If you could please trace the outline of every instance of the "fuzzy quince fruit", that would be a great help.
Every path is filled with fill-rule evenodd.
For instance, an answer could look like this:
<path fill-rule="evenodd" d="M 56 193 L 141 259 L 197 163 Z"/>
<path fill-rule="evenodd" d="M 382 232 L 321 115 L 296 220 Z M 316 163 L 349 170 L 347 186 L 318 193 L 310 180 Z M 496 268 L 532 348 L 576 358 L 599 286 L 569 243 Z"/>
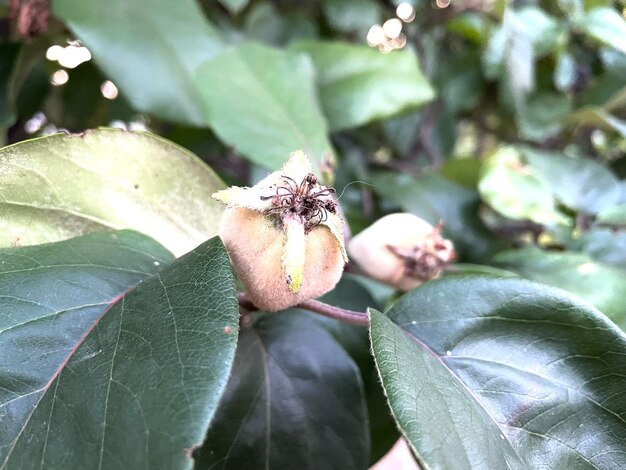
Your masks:
<path fill-rule="evenodd" d="M 451 241 L 440 236 L 441 223 L 434 227 L 419 217 L 408 213 L 396 213 L 383 217 L 354 237 L 350 242 L 348 248 L 351 257 L 365 273 L 373 278 L 404 291 L 412 289 L 426 281 L 440 276 L 444 267 L 455 259 L 455 251 Z"/>
<path fill-rule="evenodd" d="M 233 187 L 214 193 L 213 197 L 228 206 L 221 220 L 219 234 L 227 249 L 235 272 L 245 287 L 247 296 L 258 308 L 269 311 L 277 311 L 296 305 L 302 301 L 320 296 L 333 289 L 341 277 L 347 256 L 344 245 L 343 222 L 338 212 L 333 189 L 319 184 L 306 155 L 299 151 L 293 153 L 280 171 L 274 172 L 253 187 Z"/>

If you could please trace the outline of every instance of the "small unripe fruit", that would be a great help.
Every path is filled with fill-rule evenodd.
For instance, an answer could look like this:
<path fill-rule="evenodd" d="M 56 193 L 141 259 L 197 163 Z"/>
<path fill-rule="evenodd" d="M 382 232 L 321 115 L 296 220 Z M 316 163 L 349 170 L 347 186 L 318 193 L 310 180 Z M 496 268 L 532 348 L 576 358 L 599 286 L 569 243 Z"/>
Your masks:
<path fill-rule="evenodd" d="M 451 241 L 440 237 L 440 225 L 435 227 L 415 215 L 406 213 L 398 213 L 383 217 L 354 237 L 350 242 L 348 248 L 350 256 L 367 275 L 403 291 L 411 290 L 426 281 L 440 276 L 445 266 L 454 260 L 455 252 Z"/>
<path fill-rule="evenodd" d="M 327 227 L 320 225 L 314 227 L 305 235 L 304 254 L 304 264 L 301 287 L 295 293 L 289 288 L 282 259 L 283 251 L 287 241 L 285 231 L 270 219 L 258 212 L 244 208 L 232 208 L 226 210 L 221 222 L 219 233 L 230 255 L 235 272 L 245 287 L 248 298 L 260 309 L 270 311 L 286 309 L 305 300 L 318 297 L 333 289 L 341 277 L 345 263 L 336 239 Z"/>
<path fill-rule="evenodd" d="M 311 172 L 311 164 L 302 152 L 295 152 L 280 172 L 273 173 L 252 188 L 233 187 L 217 193 L 212 196 L 228 205 L 220 224 L 219 234 L 229 254 L 235 272 L 245 288 L 247 296 L 258 308 L 269 311 L 286 309 L 308 299 L 318 297 L 333 289 L 341 277 L 347 258 L 343 243 L 343 222 L 338 214 L 336 203 L 332 197 L 334 190 L 318 184 L 317 179 Z"/>

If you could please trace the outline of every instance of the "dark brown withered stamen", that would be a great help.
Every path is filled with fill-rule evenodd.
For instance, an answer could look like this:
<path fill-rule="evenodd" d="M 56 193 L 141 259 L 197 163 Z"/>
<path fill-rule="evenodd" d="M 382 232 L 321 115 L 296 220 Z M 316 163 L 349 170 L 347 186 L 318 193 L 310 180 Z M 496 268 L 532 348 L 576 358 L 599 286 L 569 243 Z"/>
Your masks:
<path fill-rule="evenodd" d="M 333 200 L 329 200 L 328 197 L 335 192 L 334 188 L 330 188 L 324 187 L 316 192 L 315 189 L 320 187 L 317 183 L 317 178 L 314 174 L 308 173 L 299 185 L 292 177 L 281 175 L 284 185 L 277 185 L 275 194 L 268 196 L 260 196 L 261 200 L 272 200 L 273 207 L 269 208 L 266 212 L 271 214 L 278 213 L 288 213 L 299 216 L 303 220 L 306 233 L 315 226 L 328 220 L 328 212 L 336 213 L 336 204 Z"/>

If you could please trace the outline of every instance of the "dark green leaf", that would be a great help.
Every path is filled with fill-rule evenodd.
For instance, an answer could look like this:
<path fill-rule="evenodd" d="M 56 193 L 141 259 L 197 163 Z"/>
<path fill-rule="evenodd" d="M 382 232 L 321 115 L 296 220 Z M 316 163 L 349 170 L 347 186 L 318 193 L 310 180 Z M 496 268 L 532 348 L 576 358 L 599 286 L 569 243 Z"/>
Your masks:
<path fill-rule="evenodd" d="M 529 279 L 568 290 L 584 300 L 588 301 L 610 317 L 622 327 L 626 327 L 626 273 L 622 270 L 606 265 L 594 260 L 584 253 L 568 252 L 549 252 L 534 248 L 526 248 L 518 250 L 499 253 L 495 258 L 496 263 Z"/>
<path fill-rule="evenodd" d="M 126 261 L 124 254 L 133 256 L 137 265 L 135 279 L 145 276 L 146 266 L 155 258 L 136 252 L 141 246 L 116 252 L 118 246 L 106 247 L 97 255 L 73 251 L 74 240 L 45 247 L 23 248 L 24 255 L 37 249 L 51 258 L 45 262 L 7 250 L 6 280 L 1 283 L 7 291 L 9 306 L 22 305 L 20 317 L 32 323 L 18 324 L 4 330 L 14 362 L 12 374 L 4 375 L 3 382 L 18 390 L 6 398 L 5 405 L 21 400 L 21 418 L 14 415 L 2 420 L 3 436 L 13 432 L 4 447 L 4 468 L 116 468 L 184 469 L 191 465 L 186 450 L 200 442 L 226 385 L 234 355 L 238 326 L 238 308 L 234 283 L 227 255 L 219 239 L 214 238 L 173 263 L 123 296 L 95 295 L 94 290 L 110 284 L 119 291 L 129 286 L 117 284 L 126 280 L 115 273 Z M 62 317 L 67 324 L 75 309 L 76 320 L 83 316 L 83 330 L 69 335 L 56 319 Z M 109 264 L 103 269 L 90 260 L 90 256 L 121 263 L 120 267 Z M 25 289 L 21 294 L 15 287 L 15 271 L 23 272 Z M 57 285 L 70 292 L 62 298 L 54 295 Z M 47 364 L 47 353 L 60 356 L 54 364 Z M 75 256 L 85 265 L 83 273 L 77 272 Z M 73 301 L 66 305 L 55 305 L 64 297 Z M 39 272 L 46 264 L 60 267 Z M 40 290 L 41 304 L 31 296 Z M 24 337 L 8 339 L 21 330 Z M 99 312 L 91 303 L 95 297 Z M 32 322 L 41 316 L 40 325 Z M 113 302 L 104 309 L 104 302 Z M 40 356 L 28 355 L 29 350 Z"/>
<path fill-rule="evenodd" d="M 383 197 L 401 206 L 405 211 L 410 212 L 426 220 L 433 225 L 443 219 L 445 236 L 452 238 L 461 259 L 466 259 L 472 261 L 479 261 L 488 256 L 492 249 L 492 239 L 487 229 L 478 218 L 478 210 L 479 198 L 477 193 L 449 181 L 438 175 L 427 175 L 417 178 L 407 174 L 395 174 L 390 173 L 377 175 L 373 180 L 375 191 Z"/>
<path fill-rule="evenodd" d="M 278 169 L 293 151 L 300 149 L 307 153 L 318 168 L 325 161 L 333 161 L 333 152 L 327 137 L 327 125 L 317 103 L 314 85 L 314 70 L 310 60 L 301 53 L 279 51 L 254 43 L 247 43 L 231 49 L 200 67 L 196 77 L 197 86 L 201 89 L 206 109 L 206 117 L 216 134 L 225 142 L 257 164 L 272 169 Z"/>
<path fill-rule="evenodd" d="M 623 399 L 626 386 L 626 336 L 598 311 L 562 291 L 522 280 L 473 277 L 428 283 L 402 297 L 385 315 L 373 310 L 371 328 L 372 347 L 382 381 L 398 424 L 425 468 L 453 470 L 474 468 L 495 469 L 557 468 L 610 470 L 626 466 L 626 405 Z"/>
<path fill-rule="evenodd" d="M 439 91 L 439 94 L 449 110 L 453 112 L 464 111 L 469 111 L 479 104 L 483 97 L 484 89 L 484 81 L 479 69 L 473 65 L 480 61 L 480 57 L 476 54 L 466 54 L 462 56 L 451 58 L 438 66 L 437 74 L 434 80 Z"/>
<path fill-rule="evenodd" d="M 317 79 L 323 109 L 332 131 L 359 126 L 374 120 L 387 118 L 399 113 L 422 105 L 434 98 L 434 92 L 419 68 L 416 56 L 412 51 L 398 51 L 387 54 L 383 54 L 369 47 L 336 42 L 316 42 L 309 41 L 296 43 L 291 49 L 308 53 L 312 59 L 317 69 Z"/>
<path fill-rule="evenodd" d="M 130 287 L 151 275 L 172 260 L 172 255 L 147 237 L 130 231 L 94 234 L 54 244 L 0 250 L 0 348 L 3 352 L 0 358 L 0 468 L 14 468 L 5 464 L 16 461 L 11 456 L 24 427 L 50 387 L 49 383 L 82 337 L 111 303 Z M 45 438 L 43 433 L 34 437 L 38 440 Z"/>
<path fill-rule="evenodd" d="M 19 244 L 35 244 L 64 239 L 94 231 L 130 228 L 151 236 L 177 255 L 185 253 L 216 233 L 223 206 L 210 198 L 213 192 L 222 188 L 223 184 L 210 168 L 189 152 L 157 136 L 147 133 L 134 133 L 110 129 L 101 129 L 73 135 L 58 134 L 19 143 L 0 150 L 0 162 L 4 170 L 0 175 L 0 246 Z"/>
<path fill-rule="evenodd" d="M 262 316 L 250 328 L 242 330 L 233 369 L 234 373 L 203 446 L 194 453 L 197 469 L 232 469 L 236 470 L 277 469 L 366 469 L 369 461 L 369 437 L 366 406 L 358 367 L 333 336 L 307 313 L 290 311 Z"/>
<path fill-rule="evenodd" d="M 391 448 L 398 438 L 398 432 L 397 427 L 389 411 L 378 377 L 370 351 L 367 329 L 356 325 L 352 325 L 308 312 L 312 320 L 329 331 L 350 355 L 360 368 L 364 388 L 370 432 L 371 451 L 370 464 L 375 463 Z M 379 308 L 380 304 L 363 284 L 364 277 L 345 274 L 335 289 L 320 299 L 325 302 L 332 305 L 355 311 L 366 312 L 368 308 Z M 385 293 L 390 294 L 388 286 L 384 286 Z"/>
<path fill-rule="evenodd" d="M 15 95 L 13 91 L 13 79 L 18 59 L 21 46 L 17 43 L 0 44 L 0 127 L 9 127 L 14 123 L 16 116 L 14 106 Z"/>

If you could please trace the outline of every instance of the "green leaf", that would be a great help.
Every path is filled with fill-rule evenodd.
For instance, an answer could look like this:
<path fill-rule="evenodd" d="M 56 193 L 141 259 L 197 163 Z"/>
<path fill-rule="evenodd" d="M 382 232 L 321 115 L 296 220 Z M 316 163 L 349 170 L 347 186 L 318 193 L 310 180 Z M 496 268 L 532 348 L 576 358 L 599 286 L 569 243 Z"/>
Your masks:
<path fill-rule="evenodd" d="M 596 222 L 601 223 L 615 225 L 622 225 L 626 226 L 626 204 L 619 204 L 621 205 L 611 206 L 604 209 L 599 212 L 596 219 Z"/>
<path fill-rule="evenodd" d="M 524 147 L 521 151 L 536 175 L 548 183 L 551 191 L 557 199 L 570 208 L 587 213 L 595 214 L 608 207 L 617 203 L 620 196 L 619 182 L 613 173 L 599 162 L 588 158 L 573 158 L 565 155 L 552 152 L 546 152 Z"/>
<path fill-rule="evenodd" d="M 600 7 L 589 10 L 578 23 L 578 27 L 585 33 L 592 38 L 601 43 L 624 53 L 626 53 L 626 22 L 622 16 L 612 7 Z"/>
<path fill-rule="evenodd" d="M 321 4 L 325 17 L 331 27 L 338 31 L 350 33 L 360 33 L 364 38 L 371 26 L 380 22 L 382 10 L 381 5 L 375 0 L 323 0 Z"/>
<path fill-rule="evenodd" d="M 549 138 L 554 137 L 563 129 L 567 116 L 568 118 L 572 108 L 571 99 L 566 95 L 543 91 L 531 94 L 524 102 L 517 105 L 516 110 L 516 118 L 521 134 L 527 139 L 536 142 L 542 142 Z"/>
<path fill-rule="evenodd" d="M 371 311 L 371 331 L 372 349 L 394 416 L 424 468 L 452 470 L 474 468 L 497 469 L 556 468 L 579 469 L 613 469 L 626 467 L 626 406 L 623 399 L 626 373 L 626 336 L 599 312 L 560 290 L 518 279 L 473 278 L 451 279 L 428 283 L 402 297 L 385 315 Z"/>
<path fill-rule="evenodd" d="M 569 252 L 549 252 L 530 247 L 522 249 L 500 253 L 495 257 L 495 262 L 505 268 L 518 273 L 526 278 L 565 289 L 592 304 L 612 319 L 623 328 L 626 328 L 626 273 L 622 270 L 609 266 L 595 260 L 583 253 Z"/>
<path fill-rule="evenodd" d="M 518 275 L 510 271 L 487 265 L 482 265 L 467 263 L 462 263 L 460 264 L 455 264 L 448 267 L 444 274 L 446 276 L 444 277 L 455 276 L 480 275 L 498 277 L 515 277 Z"/>
<path fill-rule="evenodd" d="M 95 60 L 137 110 L 186 124 L 201 125 L 206 124 L 199 90 L 193 79 L 195 71 L 199 65 L 219 53 L 224 46 L 216 31 L 205 19 L 197 3 L 193 0 L 182 0 L 174 2 L 167 0 L 112 0 L 105 2 L 98 0 L 54 0 L 53 13 L 65 22 L 76 36 L 89 48 Z"/>
<path fill-rule="evenodd" d="M 445 25 L 448 31 L 464 37 L 472 41 L 477 44 L 482 45 L 487 41 L 490 25 L 486 15 L 475 12 L 464 12 L 454 16 L 452 19 L 447 21 Z"/>
<path fill-rule="evenodd" d="M 287 469 L 296 467 L 300 469 L 367 469 L 369 460 L 369 434 L 362 382 L 358 367 L 333 336 L 316 322 L 312 314 L 288 310 L 279 314 L 262 315 L 251 327 L 242 329 L 232 375 L 223 399 L 202 447 L 194 453 L 197 469 Z"/>
<path fill-rule="evenodd" d="M 583 0 L 556 0 L 560 8 L 566 15 L 575 19 L 579 18 L 583 13 L 584 9 Z"/>
<path fill-rule="evenodd" d="M 215 235 L 223 208 L 209 196 L 224 185 L 210 168 L 189 152 L 157 136 L 147 133 L 135 133 L 109 129 L 99 129 L 81 134 L 67 135 L 61 134 L 25 141 L 0 150 L 0 161 L 4 170 L 0 175 L 0 246 L 27 245 L 60 240 L 94 231 L 129 228 L 142 232 L 154 238 L 178 256 L 190 250 L 208 238 Z"/>
<path fill-rule="evenodd" d="M 236 15 L 246 8 L 249 3 L 249 0 L 218 0 L 222 5 L 229 10 L 231 14 Z"/>
<path fill-rule="evenodd" d="M 618 118 L 609 113 L 602 108 L 592 106 L 588 106 L 581 109 L 570 115 L 568 119 L 572 122 L 577 124 L 597 127 L 609 131 L 616 132 L 623 137 L 626 137 L 626 121 Z"/>
<path fill-rule="evenodd" d="M 530 220 L 542 224 L 566 223 L 564 216 L 557 211 L 550 187 L 544 180 L 534 173 L 532 168 L 525 164 L 518 151 L 510 147 L 504 147 L 499 149 L 485 161 L 482 176 L 478 186 L 482 198 L 496 211 L 509 218 L 519 220 Z"/>
<path fill-rule="evenodd" d="M 593 258 L 599 262 L 626 270 L 626 232 L 605 228 L 595 228 L 595 227 L 583 233 L 580 239 L 581 248 Z M 626 321 L 624 324 L 626 331 Z"/>
<path fill-rule="evenodd" d="M 532 6 L 527 6 L 515 12 L 515 18 L 523 29 L 530 37 L 534 57 L 539 58 L 544 56 L 557 49 L 560 43 L 564 41 L 563 34 L 563 27 L 556 19 L 549 15 L 543 9 Z"/>
<path fill-rule="evenodd" d="M 439 93 L 447 108 L 450 112 L 470 111 L 476 107 L 483 98 L 484 92 L 484 80 L 480 71 L 475 64 L 480 62 L 480 57 L 476 54 L 465 53 L 465 55 L 451 58 L 444 62 L 438 65 L 434 83 L 436 83 Z"/>
<path fill-rule="evenodd" d="M 117 246 L 102 246 L 100 253 L 81 255 L 73 249 L 74 240 L 51 245 L 5 251 L 7 269 L 2 285 L 9 294 L 4 301 L 13 306 L 21 305 L 23 310 L 11 329 L 5 329 L 13 372 L 7 375 L 2 367 L 3 389 L 8 384 L 15 391 L 4 400 L 5 407 L 21 400 L 20 417 L 14 415 L 2 420 L 3 438 L 10 429 L 12 434 L 3 447 L 5 469 L 42 467 L 48 469 L 87 468 L 129 468 L 178 469 L 189 468 L 190 460 L 185 451 L 200 442 L 226 385 L 235 351 L 238 323 L 238 308 L 234 283 L 227 255 L 219 239 L 213 238 L 122 296 L 96 294 L 98 288 L 110 284 L 119 290 L 129 287 L 120 285 L 119 268 L 106 260 L 125 263 L 124 251 L 135 258 L 136 278 L 144 275 L 145 264 L 133 246 L 117 254 Z M 76 325 L 68 321 L 85 316 L 84 329 L 70 336 L 56 319 L 61 318 L 74 330 Z M 59 305 L 59 297 L 52 294 L 58 287 L 69 291 L 68 299 L 74 300 L 67 305 Z M 23 278 L 24 292 L 17 291 L 14 276 L 18 271 Z M 54 365 L 47 363 L 47 353 L 61 356 Z M 105 269 L 91 262 L 89 256 L 105 265 Z M 75 259 L 77 255 L 85 271 L 81 273 Z M 92 304 L 94 296 L 99 305 L 97 311 Z M 8 338 L 21 332 L 24 338 Z M 30 360 L 32 365 L 24 367 L 24 360 Z M 36 292 L 42 303 L 31 296 Z M 105 233 L 95 237 L 112 237 Z M 43 325 L 34 323 L 36 316 Z"/>
<path fill-rule="evenodd" d="M 367 412 L 370 432 L 371 454 L 369 462 L 373 464 L 386 454 L 398 439 L 398 432 L 397 427 L 389 411 L 386 401 L 370 351 L 368 334 L 367 329 L 361 326 L 348 324 L 315 314 L 307 313 L 315 323 L 326 329 L 338 341 L 354 360 L 359 367 L 361 374 L 367 406 Z M 334 290 L 323 296 L 320 300 L 334 306 L 355 311 L 364 312 L 369 308 L 377 308 L 381 305 L 368 290 L 373 287 L 364 283 L 371 279 L 346 273 Z M 384 286 L 383 290 L 389 295 L 395 291 L 389 292 L 388 286 Z"/>
<path fill-rule="evenodd" d="M 577 65 L 574 57 L 571 53 L 563 52 L 557 55 L 557 61 L 554 72 L 553 80 L 556 88 L 563 93 L 566 93 L 573 88 L 577 79 Z"/>
<path fill-rule="evenodd" d="M 0 468 L 14 468 L 6 464 L 17 460 L 11 460 L 23 427 L 29 422 L 31 415 L 50 388 L 49 383 L 66 358 L 72 354 L 72 349 L 112 302 L 132 286 L 153 274 L 172 261 L 172 255 L 152 240 L 135 232 L 123 231 L 115 233 L 99 233 L 49 245 L 0 250 L 0 348 L 3 352 L 0 358 Z M 38 441 L 45 436 L 35 436 Z"/>
<path fill-rule="evenodd" d="M 14 123 L 16 116 L 14 105 L 15 95 L 13 89 L 13 81 L 20 51 L 21 45 L 17 43 L 5 43 L 0 45 L 0 127 L 9 127 Z"/>
<path fill-rule="evenodd" d="M 384 54 L 370 47 L 337 42 L 323 42 L 307 41 L 295 43 L 291 49 L 309 54 L 317 70 L 317 82 L 319 87 L 322 106 L 332 131 L 360 126 L 369 122 L 390 117 L 402 112 L 418 107 L 432 100 L 435 96 L 434 91 L 420 70 L 415 52 L 406 50 Z"/>
<path fill-rule="evenodd" d="M 446 161 L 441 169 L 441 175 L 451 181 L 469 189 L 474 190 L 477 188 L 480 177 L 481 165 L 481 161 L 473 158 L 460 158 Z"/>
<path fill-rule="evenodd" d="M 224 141 L 255 163 L 270 169 L 278 169 L 293 150 L 304 150 L 318 169 L 323 163 L 334 161 L 333 152 L 327 137 L 327 125 L 317 103 L 314 85 L 314 70 L 310 60 L 301 53 L 280 51 L 254 43 L 246 43 L 233 48 L 200 67 L 196 76 L 196 82 L 201 91 L 206 110 L 206 117 L 216 134 Z"/>
<path fill-rule="evenodd" d="M 425 175 L 417 178 L 407 174 L 386 173 L 377 175 L 373 178 L 374 190 L 382 197 L 401 206 L 405 211 L 410 212 L 424 219 L 434 225 L 443 219 L 444 225 L 444 235 L 452 239 L 461 258 L 473 261 L 480 261 L 489 255 L 493 249 L 491 236 L 478 217 L 478 210 L 479 198 L 477 193 L 454 183 L 438 175 Z"/>

